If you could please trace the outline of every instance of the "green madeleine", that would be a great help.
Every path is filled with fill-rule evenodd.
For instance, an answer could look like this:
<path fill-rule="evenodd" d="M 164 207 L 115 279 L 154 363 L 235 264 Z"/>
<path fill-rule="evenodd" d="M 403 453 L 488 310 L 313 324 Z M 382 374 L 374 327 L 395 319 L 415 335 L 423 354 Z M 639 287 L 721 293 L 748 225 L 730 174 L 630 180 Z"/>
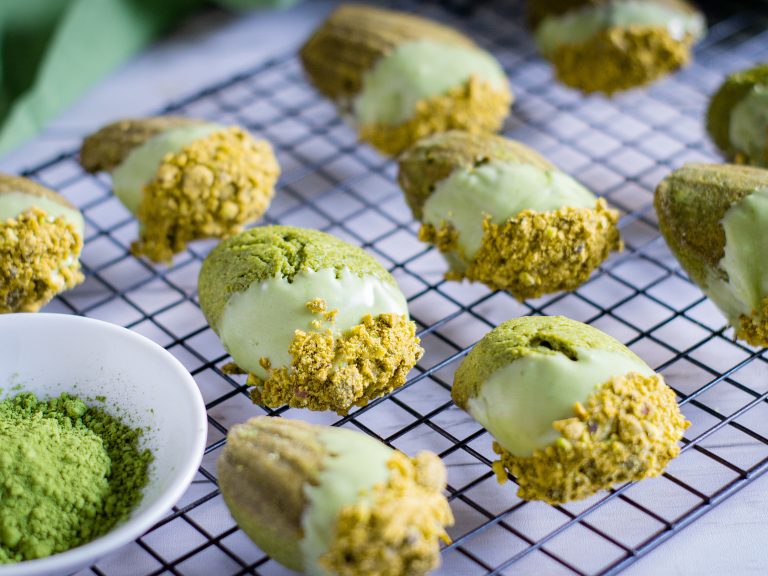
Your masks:
<path fill-rule="evenodd" d="M 267 226 L 246 231 L 221 243 L 205 259 L 199 277 L 199 299 L 205 316 L 240 370 L 249 374 L 248 383 L 253 385 L 252 398 L 255 403 L 272 407 L 283 405 L 320 410 L 332 409 L 341 415 L 404 384 L 408 373 L 422 355 L 415 324 L 409 319 L 406 301 L 393 277 L 371 256 L 361 249 L 323 232 L 283 226 Z"/>
<path fill-rule="evenodd" d="M 364 75 L 362 89 L 354 102 L 356 121 L 363 124 L 373 124 L 398 125 L 411 119 L 419 102 L 445 93 L 452 88 L 462 85 L 472 76 L 485 80 L 502 90 L 507 82 L 504 72 L 499 64 L 491 55 L 474 47 L 426 39 L 406 42 L 399 45 L 377 62 L 373 68 Z"/>
<path fill-rule="evenodd" d="M 765 231 L 768 224 L 768 171 L 754 167 L 728 164 L 719 165 L 689 164 L 671 173 L 657 186 L 655 204 L 661 231 L 671 250 L 689 275 L 723 312 L 736 330 L 737 337 L 756 345 L 765 344 L 767 336 L 766 301 L 768 294 L 768 266 L 764 263 L 767 246 Z"/>
<path fill-rule="evenodd" d="M 376 276 L 358 274 L 348 269 L 337 271 L 332 268 L 324 268 L 317 271 L 309 270 L 297 273 L 289 283 L 283 276 L 255 282 L 243 292 L 232 295 L 223 312 L 216 328 L 224 346 L 239 367 L 262 378 L 266 377 L 266 372 L 258 361 L 264 357 L 269 359 L 272 366 L 285 366 L 291 363 L 289 348 L 296 330 L 313 331 L 312 323 L 320 317 L 307 308 L 307 302 L 317 298 L 323 299 L 328 310 L 339 310 L 333 324 L 322 322 L 322 329 L 331 328 L 337 335 L 358 324 L 365 315 L 370 314 L 374 317 L 387 312 L 408 315 L 406 300 L 397 286 Z"/>
<path fill-rule="evenodd" d="M 192 124 L 167 130 L 152 137 L 131 150 L 125 158 L 114 170 L 112 174 L 114 192 L 130 212 L 137 215 L 142 198 L 143 189 L 148 182 L 154 178 L 165 155 L 178 153 L 182 149 L 196 140 L 203 138 L 224 127 L 220 125 L 212 123 Z"/>
<path fill-rule="evenodd" d="M 500 161 L 491 161 L 478 167 L 457 169 L 445 179 L 437 183 L 432 194 L 424 203 L 422 221 L 438 228 L 443 224 L 450 224 L 459 234 L 459 239 L 465 258 L 471 260 L 482 244 L 483 234 L 483 222 L 489 215 L 493 223 L 500 224 L 527 209 L 542 212 L 553 211 L 566 206 L 575 207 L 594 208 L 597 200 L 592 193 L 572 178 L 556 169 L 546 170 L 530 164 Z"/>
<path fill-rule="evenodd" d="M 546 56 L 563 45 L 583 43 L 598 33 L 613 27 L 646 26 L 665 26 L 673 38 L 681 41 L 687 33 L 698 39 L 704 35 L 706 26 L 704 18 L 700 13 L 686 12 L 660 3 L 635 0 L 621 0 L 596 5 L 590 4 L 570 11 L 564 14 L 546 17 L 536 28 L 536 42 L 541 52 Z"/>
<path fill-rule="evenodd" d="M 276 561 L 298 572 L 312 576 L 370 576 L 373 572 L 395 576 L 423 576 L 439 564 L 439 540 L 448 541 L 443 527 L 453 523 L 450 508 L 442 492 L 445 487 L 445 469 L 436 454 L 421 452 L 413 459 L 355 430 L 314 425 L 302 421 L 261 416 L 231 427 L 228 441 L 218 461 L 220 487 L 226 503 L 241 529 L 266 553 Z"/>
<path fill-rule="evenodd" d="M 554 505 L 585 498 L 618 484 L 660 475 L 669 461 L 680 453 L 679 442 L 689 424 L 682 415 L 672 389 L 643 361 L 617 340 L 591 326 L 563 317 L 528 316 L 504 322 L 483 337 L 465 358 L 455 373 L 452 394 L 453 400 L 488 430 L 494 439 L 493 450 L 500 458 L 492 463 L 497 479 L 502 485 L 513 475 L 518 485 L 518 496 L 526 500 L 540 500 Z"/>
<path fill-rule="evenodd" d="M 317 439 L 327 452 L 315 483 L 306 483 L 304 489 L 307 502 L 302 519 L 303 537 L 299 544 L 303 557 L 304 572 L 310 576 L 330 576 L 329 572 L 319 565 L 318 560 L 328 551 L 335 536 L 335 526 L 340 509 L 358 501 L 362 494 L 369 493 L 374 486 L 384 484 L 390 474 L 386 464 L 392 455 L 392 449 L 372 438 L 354 431 L 337 428 L 323 429 Z"/>
<path fill-rule="evenodd" d="M 757 85 L 740 101 L 735 105 L 731 112 L 729 133 L 731 145 L 736 149 L 744 152 L 752 161 L 756 165 L 763 165 L 768 166 L 768 83 Z"/>

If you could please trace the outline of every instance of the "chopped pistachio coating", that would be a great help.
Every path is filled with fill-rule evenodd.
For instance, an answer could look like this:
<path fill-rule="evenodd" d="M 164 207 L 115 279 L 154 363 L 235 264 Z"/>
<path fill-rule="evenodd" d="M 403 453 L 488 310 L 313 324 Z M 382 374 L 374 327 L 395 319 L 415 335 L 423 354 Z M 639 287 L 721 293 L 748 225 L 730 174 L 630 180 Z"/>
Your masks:
<path fill-rule="evenodd" d="M 585 92 L 601 92 L 610 95 L 616 92 L 648 84 L 688 63 L 691 56 L 691 47 L 704 33 L 705 25 L 703 16 L 684 0 L 666 0 L 640 1 L 636 0 L 584 1 L 534 0 L 529 8 L 529 14 L 536 30 L 537 39 L 544 56 L 553 63 L 557 78 L 565 84 Z"/>
<path fill-rule="evenodd" d="M 340 575 L 421 576 L 439 563 L 439 538 L 448 541 L 443 526 L 453 523 L 450 507 L 442 493 L 446 482 L 444 466 L 434 454 L 422 453 L 410 458 L 365 435 L 349 430 L 315 425 L 279 418 L 258 417 L 232 427 L 218 464 L 219 482 L 225 501 L 239 525 L 259 547 L 279 562 L 294 570 L 317 576 Z"/>
<path fill-rule="evenodd" d="M 761 64 L 752 68 L 735 73 L 727 77 L 725 81 L 711 99 L 707 114 L 707 128 L 712 139 L 728 159 L 737 163 L 768 167 L 768 64 Z"/>
<path fill-rule="evenodd" d="M 689 164 L 667 176 L 657 187 L 654 202 L 660 229 L 672 252 L 689 275 L 726 315 L 736 331 L 737 337 L 757 346 L 768 346 L 768 269 L 765 265 L 764 231 L 768 225 L 768 171 L 748 166 Z"/>
<path fill-rule="evenodd" d="M 503 70 L 492 57 L 459 32 L 413 15 L 366 6 L 344 5 L 336 10 L 305 44 L 300 54 L 309 79 L 322 93 L 336 101 L 343 111 L 350 112 L 361 137 L 386 154 L 397 154 L 423 136 L 451 129 L 462 129 L 479 133 L 499 130 L 513 100 Z M 425 60 L 429 61 L 429 67 L 418 64 Z"/>
<path fill-rule="evenodd" d="M 363 406 L 373 399 L 388 393 L 404 384 L 408 373 L 424 353 L 415 334 L 415 324 L 405 315 L 381 314 L 375 317 L 365 316 L 360 324 L 335 337 L 331 328 L 321 332 L 305 332 L 297 329 L 289 350 L 292 365 L 272 368 L 266 361 L 267 378 L 263 379 L 251 374 L 247 382 L 254 386 L 251 395 L 254 403 L 274 408 L 287 404 L 292 407 L 316 410 L 333 410 L 343 415 L 353 406 Z"/>
<path fill-rule="evenodd" d="M 578 403 L 574 405 L 572 417 L 553 422 L 553 428 L 561 435 L 556 441 L 528 457 L 514 456 L 495 441 L 493 449 L 501 458 L 493 464 L 500 483 L 507 481 L 507 472 L 515 477 L 519 485 L 518 495 L 525 500 L 542 500 L 551 504 L 559 504 L 588 497 L 599 491 L 621 483 L 659 476 L 670 461 L 679 455 L 680 449 L 678 443 L 689 424 L 680 412 L 673 392 L 659 375 L 647 376 L 635 373 L 612 378 L 591 395 L 585 404 Z"/>
<path fill-rule="evenodd" d="M 321 566 L 340 576 L 379 576 L 424 575 L 439 565 L 438 541 L 451 542 L 443 526 L 453 524 L 453 516 L 442 491 L 446 483 L 445 469 L 439 458 L 430 452 L 421 452 L 413 459 L 396 450 L 388 462 L 389 476 L 386 484 L 375 486 L 367 500 L 361 500 L 340 510 L 336 528 L 337 536 L 327 554 L 320 558 Z"/>
<path fill-rule="evenodd" d="M 170 129 L 200 123 L 199 120 L 181 117 L 162 116 L 148 118 L 119 120 L 102 128 L 85 139 L 80 151 L 80 162 L 84 169 L 89 172 L 105 171 L 110 172 L 120 165 L 130 152 L 154 136 Z"/>
<path fill-rule="evenodd" d="M 454 280 L 467 279 L 484 283 L 491 289 L 507 291 L 518 299 L 536 298 L 544 294 L 564 290 L 573 290 L 586 281 L 594 270 L 615 250 L 621 250 L 622 244 L 617 227 L 618 213 L 608 208 L 604 200 L 599 198 L 595 209 L 566 207 L 548 212 L 525 211 L 501 224 L 494 224 L 488 217 L 483 224 L 484 231 L 482 245 L 465 270 L 455 269 L 446 274 L 446 278 Z M 437 229 L 427 223 L 419 230 L 419 239 L 436 245 L 440 251 L 455 253 L 459 247 L 458 238 L 450 227 Z"/>
<path fill-rule="evenodd" d="M 587 93 L 600 92 L 611 95 L 617 92 L 649 84 L 687 64 L 690 59 L 693 39 L 687 36 L 682 42 L 673 38 L 665 27 L 636 28 L 613 28 L 599 33 L 586 42 L 557 48 L 550 57 L 558 80 L 567 85 Z"/>
<path fill-rule="evenodd" d="M 175 253 L 182 251 L 188 242 L 198 239 L 214 237 L 228 237 L 241 231 L 244 224 L 254 221 L 262 215 L 269 205 L 280 170 L 271 147 L 266 141 L 253 139 L 248 133 L 236 126 L 213 133 L 183 148 L 180 152 L 166 156 L 158 168 L 156 175 L 145 187 L 137 218 L 143 223 L 139 240 L 132 245 L 132 251 L 158 262 L 169 262 Z"/>
<path fill-rule="evenodd" d="M 50 301 L 55 295 L 80 283 L 84 278 L 81 272 L 78 257 L 82 248 L 82 237 L 74 225 L 62 216 L 52 219 L 42 210 L 33 208 L 15 217 L 0 223 L 0 313 L 36 311 Z"/>
<path fill-rule="evenodd" d="M 614 250 L 621 250 L 622 244 L 617 227 L 618 213 L 540 155 L 523 144 L 492 135 L 474 135 L 456 130 L 421 140 L 400 158 L 398 180 L 416 217 L 423 222 L 418 238 L 434 245 L 445 254 L 452 268 L 446 278 L 458 280 L 465 278 L 484 283 L 493 289 L 506 290 L 521 300 L 560 290 L 572 290 L 585 281 L 599 264 Z"/>

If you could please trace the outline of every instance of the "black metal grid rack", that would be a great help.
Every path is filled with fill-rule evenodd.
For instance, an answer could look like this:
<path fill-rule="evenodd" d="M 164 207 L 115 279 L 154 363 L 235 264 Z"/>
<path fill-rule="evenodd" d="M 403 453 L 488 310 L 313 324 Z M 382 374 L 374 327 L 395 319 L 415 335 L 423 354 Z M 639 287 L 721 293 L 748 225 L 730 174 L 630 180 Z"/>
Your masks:
<path fill-rule="evenodd" d="M 284 408 L 267 413 L 357 428 L 409 453 L 428 448 L 440 454 L 448 466 L 450 499 L 457 520 L 439 574 L 615 574 L 768 470 L 768 359 L 765 352 L 734 342 L 720 315 L 680 270 L 658 234 L 651 202 L 653 188 L 666 173 L 688 161 L 717 159 L 703 131 L 702 116 L 708 96 L 726 73 L 768 58 L 768 15 L 756 11 L 712 18 L 709 36 L 698 48 L 694 65 L 653 87 L 608 100 L 598 97 L 585 98 L 554 83 L 548 65 L 538 57 L 524 26 L 519 2 L 484 3 L 468 17 L 457 18 L 435 4 L 400 3 L 465 29 L 497 55 L 510 76 L 517 102 L 504 132 L 535 147 L 621 210 L 626 251 L 609 259 L 589 281 L 573 293 L 552 295 L 523 303 L 478 285 L 444 282 L 441 257 L 416 239 L 416 227 L 394 181 L 395 166 L 355 139 L 333 109 L 306 84 L 293 54 L 268 63 L 175 104 L 162 111 L 240 124 L 273 141 L 285 174 L 265 221 L 320 228 L 363 246 L 391 269 L 403 288 L 427 352 L 405 387 L 343 418 Z M 624 341 L 667 377 L 693 425 L 686 434 L 683 452 L 662 477 L 620 487 L 581 502 L 555 507 L 516 498 L 514 485 L 498 486 L 490 468 L 490 436 L 450 402 L 451 375 L 469 347 L 498 322 L 523 314 L 562 314 L 593 324 Z M 87 281 L 54 301 L 47 310 L 92 316 L 121 324 L 152 338 L 176 355 L 194 375 L 208 407 L 209 439 L 204 462 L 192 487 L 171 514 L 131 545 L 81 574 L 278 574 L 286 572 L 257 549 L 234 525 L 216 488 L 215 463 L 230 425 L 266 411 L 250 403 L 243 381 L 221 373 L 228 358 L 200 313 L 195 291 L 198 269 L 212 242 L 196 243 L 169 268 L 155 267 L 128 254 L 137 224 L 111 193 L 108 179 L 82 173 L 73 151 L 28 171 L 27 175 L 61 191 L 83 209 L 88 227 L 83 260 Z"/>

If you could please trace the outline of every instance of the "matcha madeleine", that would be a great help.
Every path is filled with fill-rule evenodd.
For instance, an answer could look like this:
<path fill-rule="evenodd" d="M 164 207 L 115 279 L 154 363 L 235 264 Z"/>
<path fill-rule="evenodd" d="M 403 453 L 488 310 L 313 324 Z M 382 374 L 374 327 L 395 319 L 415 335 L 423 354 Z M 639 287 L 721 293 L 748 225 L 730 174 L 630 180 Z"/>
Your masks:
<path fill-rule="evenodd" d="M 692 46 L 706 34 L 706 23 L 702 14 L 685 0 L 530 0 L 529 14 L 537 45 L 542 55 L 553 64 L 557 78 L 565 84 L 585 92 L 602 92 L 610 95 L 616 92 L 648 84 L 682 67 L 690 60 Z"/>
<path fill-rule="evenodd" d="M 671 250 L 690 277 L 721 310 L 735 330 L 736 337 L 756 346 L 768 346 L 768 233 L 768 171 L 748 166 L 689 164 L 671 174 L 660 183 L 655 193 L 655 206 L 661 231 Z"/>
<path fill-rule="evenodd" d="M 450 541 L 443 527 L 453 523 L 452 513 L 442 492 L 446 484 L 445 467 L 436 455 L 423 451 L 413 459 L 359 432 L 278 418 L 258 417 L 232 427 L 218 465 L 219 484 L 226 503 L 241 529 L 267 554 L 289 568 L 313 576 L 422 576 L 439 565 L 439 540 Z"/>
<path fill-rule="evenodd" d="M 461 33 L 438 23 L 409 14 L 361 5 L 342 5 L 327 20 L 309 39 L 301 50 L 300 56 L 309 79 L 321 93 L 334 100 L 356 125 L 361 139 L 367 141 L 386 154 L 397 154 L 421 137 L 451 129 L 461 129 L 477 133 L 498 131 L 508 113 L 512 97 L 505 74 L 496 60 Z"/>
<path fill-rule="evenodd" d="M 593 327 L 562 317 L 523 317 L 503 323 L 486 335 L 469 353 L 456 372 L 452 392 L 453 400 L 495 437 L 494 450 L 501 458 L 493 465 L 500 483 L 505 483 L 508 472 L 517 478 L 520 498 L 558 504 L 588 497 L 615 484 L 659 475 L 670 460 L 679 454 L 678 443 L 689 424 L 681 414 L 673 392 L 661 377 L 621 343 Z"/>
<path fill-rule="evenodd" d="M 80 268 L 79 257 L 83 246 L 84 220 L 79 210 L 59 194 L 28 179 L 0 173 L 0 313 L 27 312 L 37 311 L 59 293 L 72 288 L 84 280 Z"/>
<path fill-rule="evenodd" d="M 157 262 L 168 262 L 191 241 L 211 237 L 228 237 L 241 231 L 244 225 L 256 220 L 268 209 L 280 171 L 270 144 L 264 140 L 256 140 L 239 126 L 227 126 L 179 117 L 156 117 L 118 121 L 105 127 L 85 139 L 80 154 L 81 165 L 89 172 L 107 171 L 111 173 L 114 192 L 126 207 L 140 221 L 140 237 L 132 246 L 133 252 Z"/>
<path fill-rule="evenodd" d="M 422 221 L 419 238 L 434 245 L 445 255 L 450 267 L 448 278 L 482 282 L 492 289 L 506 290 L 519 299 L 538 297 L 547 293 L 578 288 L 613 250 L 620 250 L 622 245 L 617 227 L 618 213 L 580 184 L 533 150 L 520 143 L 497 136 L 451 131 L 421 140 L 400 157 L 398 179 L 416 219 Z"/>
<path fill-rule="evenodd" d="M 762 64 L 749 69 L 730 75 L 712 98 L 707 115 L 707 127 L 712 138 L 728 159 L 740 164 L 750 164 L 768 168 L 768 64 Z"/>
<path fill-rule="evenodd" d="M 422 355 L 414 323 L 409 319 L 406 301 L 394 279 L 375 259 L 362 250 L 326 233 L 286 226 L 268 226 L 249 230 L 223 242 L 210 253 L 204 262 L 199 276 L 199 300 L 206 318 L 239 368 L 249 373 L 253 402 L 270 407 L 285 405 L 316 410 L 332 410 L 345 415 L 352 406 L 362 406 L 402 385 L 408 373 Z"/>

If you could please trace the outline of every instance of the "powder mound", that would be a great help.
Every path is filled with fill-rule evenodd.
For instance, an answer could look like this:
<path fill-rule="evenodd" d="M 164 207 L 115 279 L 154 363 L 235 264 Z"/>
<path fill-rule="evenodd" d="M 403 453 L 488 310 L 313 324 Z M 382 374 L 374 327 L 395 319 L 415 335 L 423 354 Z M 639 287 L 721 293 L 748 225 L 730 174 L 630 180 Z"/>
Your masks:
<path fill-rule="evenodd" d="M 239 127 L 230 127 L 193 142 L 177 153 L 167 155 L 159 167 L 154 178 L 144 187 L 137 217 L 143 223 L 140 239 L 132 245 L 132 252 L 158 262 L 168 262 L 191 241 L 206 238 L 231 236 L 241 231 L 244 224 L 258 219 L 269 206 L 280 171 L 277 161 L 268 142 L 254 139 Z"/>
<path fill-rule="evenodd" d="M 610 27 L 582 43 L 562 45 L 550 55 L 557 78 L 565 84 L 585 92 L 601 92 L 611 96 L 616 92 L 645 85 L 685 65 L 690 59 L 694 38 L 688 34 L 682 41 L 674 39 L 665 27 L 646 26 Z"/>
<path fill-rule="evenodd" d="M 744 340 L 753 346 L 763 347 L 768 346 L 768 297 L 765 297 L 762 301 L 760 309 L 753 312 L 751 316 L 743 315 L 740 317 L 739 324 L 736 328 L 736 338 Z"/>
<path fill-rule="evenodd" d="M 376 316 L 366 315 L 359 324 L 339 335 L 334 335 L 331 329 L 320 332 L 306 332 L 297 330 L 290 346 L 291 365 L 272 367 L 267 359 L 262 359 L 262 364 L 267 371 L 267 377 L 262 379 L 252 373 L 247 382 L 255 387 L 250 394 L 254 403 L 274 408 L 287 404 L 292 407 L 316 410 L 332 410 L 344 415 L 354 406 L 363 406 L 373 399 L 388 393 L 404 384 L 408 373 L 422 356 L 423 350 L 415 333 L 415 324 L 404 315 L 386 313 Z"/>
<path fill-rule="evenodd" d="M 47 303 L 59 292 L 73 287 L 84 280 L 78 259 L 83 245 L 83 240 L 72 224 L 62 217 L 51 220 L 44 211 L 34 208 L 16 217 L 0 223 L 0 313 L 23 312 L 35 312 Z"/>
<path fill-rule="evenodd" d="M 439 566 L 439 541 L 451 542 L 443 526 L 453 525 L 453 517 L 447 501 L 442 493 L 446 483 L 445 470 L 439 458 L 435 454 L 423 452 L 412 458 L 395 451 L 387 464 L 390 472 L 386 483 L 375 487 L 371 494 L 352 505 L 342 508 L 338 517 L 335 537 L 328 552 L 320 558 L 320 563 L 332 573 L 341 576 L 421 576 Z"/>
<path fill-rule="evenodd" d="M 426 136 L 451 130 L 462 130 L 474 134 L 495 132 L 499 130 L 512 102 L 512 96 L 507 88 L 500 90 L 489 83 L 472 76 L 467 82 L 450 90 L 446 93 L 418 102 L 414 116 L 406 122 L 395 126 L 378 123 L 361 125 L 359 131 L 361 140 L 369 142 L 383 153 L 390 155 L 396 155 Z"/>
<path fill-rule="evenodd" d="M 33 394 L 25 393 L 0 402 L 0 503 L 0 564 L 12 563 L 44 557 L 82 545 L 108 532 L 117 522 L 126 517 L 142 498 L 141 490 L 147 481 L 147 469 L 152 456 L 148 451 L 139 452 L 137 445 L 140 432 L 122 424 L 101 410 L 89 407 L 79 399 L 66 394 L 47 401 L 38 401 Z"/>
<path fill-rule="evenodd" d="M 515 476 L 519 484 L 518 496 L 527 500 L 542 500 L 551 504 L 559 504 L 588 497 L 602 489 L 607 489 L 616 484 L 660 475 L 669 461 L 678 456 L 680 449 L 678 444 L 689 424 L 681 414 L 673 392 L 659 375 L 645 376 L 635 373 L 615 377 L 602 385 L 588 399 L 585 407 L 578 403 L 573 407 L 575 416 L 554 422 L 553 427 L 562 435 L 555 442 L 527 457 L 516 457 L 495 442 L 494 450 L 501 458 L 493 464 L 500 483 L 507 481 L 506 471 Z"/>
<path fill-rule="evenodd" d="M 599 199 L 595 209 L 567 207 L 548 212 L 525 210 L 502 224 L 494 224 L 488 219 L 483 223 L 484 233 L 481 247 L 470 263 L 463 257 L 459 234 L 449 226 L 438 229 L 429 224 L 422 225 L 418 239 L 436 245 L 440 251 L 455 254 L 467 265 L 464 271 L 455 270 L 448 273 L 446 278 L 459 280 L 463 278 L 481 282 L 494 290 L 505 290 L 520 300 L 562 290 L 573 290 L 586 281 L 597 266 L 605 260 L 613 250 L 621 250 L 622 244 L 617 226 L 619 213 L 608 208 L 604 200 Z"/>

